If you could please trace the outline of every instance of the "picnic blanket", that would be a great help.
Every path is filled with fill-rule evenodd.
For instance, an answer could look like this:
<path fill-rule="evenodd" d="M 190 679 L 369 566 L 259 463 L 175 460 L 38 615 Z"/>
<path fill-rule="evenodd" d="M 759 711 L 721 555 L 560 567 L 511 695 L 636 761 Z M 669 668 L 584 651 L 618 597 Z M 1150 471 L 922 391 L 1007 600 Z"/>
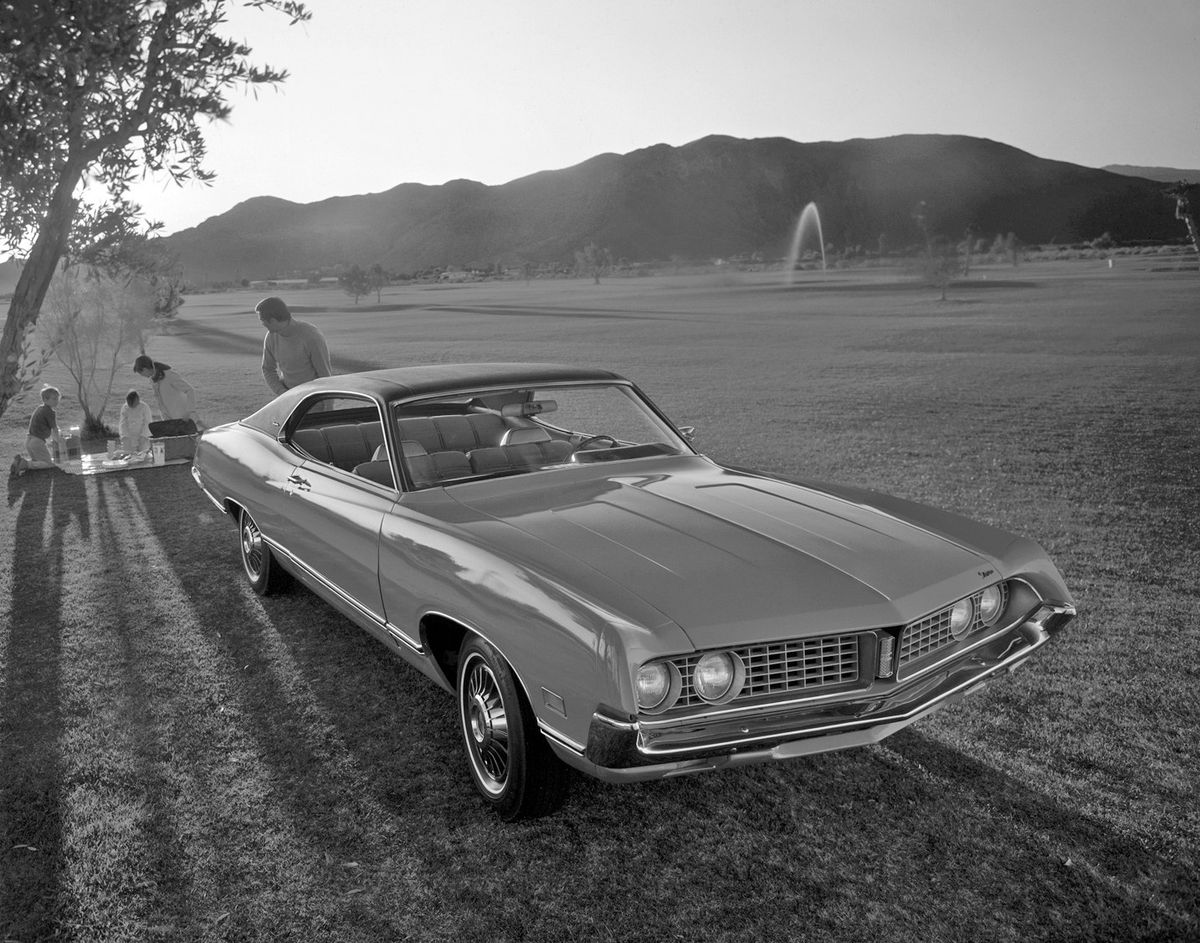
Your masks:
<path fill-rule="evenodd" d="M 161 465 L 154 464 L 152 452 L 146 451 L 126 456 L 110 458 L 105 452 L 83 455 L 78 459 L 72 459 L 60 462 L 58 468 L 71 475 L 89 476 L 115 472 L 159 468 L 169 465 L 188 464 L 192 461 L 190 457 L 168 459 Z"/>

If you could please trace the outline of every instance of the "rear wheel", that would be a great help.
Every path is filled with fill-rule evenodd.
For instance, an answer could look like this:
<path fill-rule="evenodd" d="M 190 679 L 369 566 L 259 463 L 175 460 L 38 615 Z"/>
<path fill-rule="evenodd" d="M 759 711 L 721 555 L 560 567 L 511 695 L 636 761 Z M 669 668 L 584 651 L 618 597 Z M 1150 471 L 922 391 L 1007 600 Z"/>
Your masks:
<path fill-rule="evenodd" d="M 290 577 L 279 565 L 253 518 L 246 509 L 241 509 L 239 516 L 240 554 L 243 567 L 252 588 L 259 595 L 270 595 L 286 589 L 290 584 Z"/>
<path fill-rule="evenodd" d="M 553 753 L 538 729 L 532 712 L 510 667 L 493 647 L 479 637 L 468 635 L 459 651 L 458 694 L 460 721 L 473 782 L 486 802 L 506 821 L 541 816 L 556 810 L 566 797 L 570 771 Z"/>

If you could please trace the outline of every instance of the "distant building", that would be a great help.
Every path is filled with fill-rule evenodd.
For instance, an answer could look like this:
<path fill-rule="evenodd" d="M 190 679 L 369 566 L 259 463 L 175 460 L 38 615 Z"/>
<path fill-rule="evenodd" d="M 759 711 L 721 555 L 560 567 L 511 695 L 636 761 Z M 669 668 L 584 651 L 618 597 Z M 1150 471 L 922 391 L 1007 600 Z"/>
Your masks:
<path fill-rule="evenodd" d="M 251 280 L 249 283 L 249 288 L 260 289 L 278 288 L 289 289 L 300 289 L 308 287 L 309 283 L 307 279 L 303 278 L 284 278 L 280 279 Z"/>

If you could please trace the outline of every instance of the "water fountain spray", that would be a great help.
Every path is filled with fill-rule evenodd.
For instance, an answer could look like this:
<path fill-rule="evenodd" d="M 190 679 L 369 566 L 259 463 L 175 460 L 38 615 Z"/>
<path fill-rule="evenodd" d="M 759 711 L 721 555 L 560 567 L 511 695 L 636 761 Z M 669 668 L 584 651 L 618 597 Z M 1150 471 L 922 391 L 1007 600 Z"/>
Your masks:
<path fill-rule="evenodd" d="M 804 208 L 798 220 L 791 243 L 786 263 L 786 282 L 789 286 L 793 284 L 796 264 L 798 260 L 805 233 L 815 226 L 822 262 L 822 271 L 826 271 L 826 261 L 825 248 L 819 213 L 815 202 L 809 202 Z"/>

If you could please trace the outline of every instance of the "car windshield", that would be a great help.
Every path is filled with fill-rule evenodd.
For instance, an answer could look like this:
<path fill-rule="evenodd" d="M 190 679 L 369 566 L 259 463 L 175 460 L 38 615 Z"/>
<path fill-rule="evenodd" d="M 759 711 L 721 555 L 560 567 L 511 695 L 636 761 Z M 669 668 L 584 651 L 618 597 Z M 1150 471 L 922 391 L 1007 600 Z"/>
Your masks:
<path fill-rule="evenodd" d="M 403 461 L 415 487 L 420 488 L 479 478 L 535 472 L 550 467 L 688 453 L 692 449 L 631 387 L 623 384 L 584 384 L 480 391 L 390 404 L 398 426 Z"/>

